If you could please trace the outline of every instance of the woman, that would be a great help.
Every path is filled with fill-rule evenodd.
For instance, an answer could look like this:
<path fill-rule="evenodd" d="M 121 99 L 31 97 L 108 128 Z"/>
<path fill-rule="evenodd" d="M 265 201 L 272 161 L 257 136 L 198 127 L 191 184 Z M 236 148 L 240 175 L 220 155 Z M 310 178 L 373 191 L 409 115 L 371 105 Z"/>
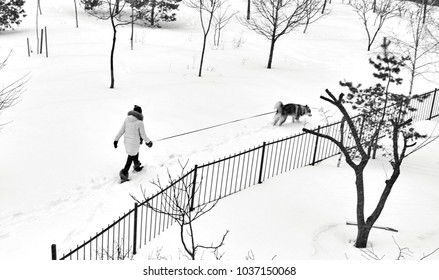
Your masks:
<path fill-rule="evenodd" d="M 129 181 L 128 172 L 130 168 L 132 163 L 134 162 L 134 170 L 138 172 L 143 169 L 139 160 L 139 149 L 141 144 L 144 139 L 146 144 L 146 145 L 151 148 L 153 144 L 151 140 L 146 136 L 143 121 L 143 116 L 141 107 L 135 105 L 133 110 L 129 111 L 127 116 L 120 130 L 116 136 L 114 140 L 114 147 L 117 148 L 118 142 L 122 135 L 124 135 L 124 143 L 126 151 L 128 155 L 125 167 L 121 170 L 119 174 L 122 182 Z"/>

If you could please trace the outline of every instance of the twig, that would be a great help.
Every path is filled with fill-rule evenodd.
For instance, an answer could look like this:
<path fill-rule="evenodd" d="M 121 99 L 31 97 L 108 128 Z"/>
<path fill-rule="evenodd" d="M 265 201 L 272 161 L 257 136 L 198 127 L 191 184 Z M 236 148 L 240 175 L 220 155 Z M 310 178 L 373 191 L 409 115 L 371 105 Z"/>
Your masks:
<path fill-rule="evenodd" d="M 437 248 L 430 253 L 426 255 L 424 253 L 424 256 L 420 259 L 423 260 L 434 254 L 435 252 L 439 251 L 439 248 Z"/>
<path fill-rule="evenodd" d="M 408 247 L 401 248 L 397 242 L 396 241 L 393 235 L 392 238 L 394 242 L 397 246 L 399 250 L 399 254 L 397 258 L 397 260 L 406 259 L 405 256 L 405 255 L 412 256 L 413 252 L 410 251 Z M 408 253 L 404 252 L 406 251 L 410 252 Z"/>

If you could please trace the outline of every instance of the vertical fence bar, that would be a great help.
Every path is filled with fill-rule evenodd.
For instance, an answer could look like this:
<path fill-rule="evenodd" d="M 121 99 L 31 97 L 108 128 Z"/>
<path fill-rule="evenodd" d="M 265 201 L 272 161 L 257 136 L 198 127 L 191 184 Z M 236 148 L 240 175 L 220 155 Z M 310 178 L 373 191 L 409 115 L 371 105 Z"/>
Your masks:
<path fill-rule="evenodd" d="M 46 49 L 45 47 L 46 51 L 46 57 L 48 57 L 48 47 L 47 32 L 47 27 L 45 27 L 45 45 Z"/>
<path fill-rule="evenodd" d="M 43 52 L 43 45 L 44 33 L 44 29 L 41 29 L 41 37 L 40 50 L 40 54 L 44 53 Z"/>
<path fill-rule="evenodd" d="M 360 144 L 362 141 L 364 130 L 364 124 L 366 119 L 364 115 L 362 115 L 362 119 L 361 123 L 360 134 L 359 139 L 360 137 Z"/>
<path fill-rule="evenodd" d="M 195 193 L 196 185 L 197 173 L 198 165 L 195 165 L 194 170 L 192 191 L 191 198 L 191 205 L 190 210 L 191 212 L 195 209 L 194 208 Z"/>
<path fill-rule="evenodd" d="M 28 53 L 28 57 L 30 57 L 31 51 L 30 52 L 30 47 L 29 38 L 27 38 L 27 45 Z"/>
<path fill-rule="evenodd" d="M 210 163 L 207 167 L 206 173 L 205 186 L 204 197 L 203 204 L 206 203 L 206 199 L 207 191 L 208 190 L 207 185 L 209 181 L 209 171 Z M 212 178 L 214 174 L 212 172 Z M 210 198 L 210 193 L 209 196 Z"/>
<path fill-rule="evenodd" d="M 134 208 L 134 223 L 133 228 L 134 226 L 133 233 L 133 254 L 134 256 L 137 252 L 137 232 L 138 214 L 138 205 L 139 204 L 135 203 Z"/>
<path fill-rule="evenodd" d="M 312 163 L 312 166 L 314 166 L 316 162 L 316 158 L 318 146 L 319 138 L 321 137 L 317 136 L 316 137 L 315 145 L 314 147 L 314 151 Z M 320 124 L 317 129 L 317 133 L 320 133 Z"/>
<path fill-rule="evenodd" d="M 262 151 L 261 161 L 260 166 L 260 170 L 258 184 L 261 184 L 262 182 L 262 178 L 264 163 L 264 158 L 265 152 L 266 142 L 263 142 Z"/>
<path fill-rule="evenodd" d="M 431 120 L 432 119 L 433 111 L 435 103 L 436 96 L 437 90 L 437 88 L 435 88 L 433 96 L 433 99 L 430 112 L 429 119 L 427 120 Z"/>
<path fill-rule="evenodd" d="M 52 244 L 51 247 L 51 252 L 52 260 L 57 260 L 56 245 L 57 244 Z"/>

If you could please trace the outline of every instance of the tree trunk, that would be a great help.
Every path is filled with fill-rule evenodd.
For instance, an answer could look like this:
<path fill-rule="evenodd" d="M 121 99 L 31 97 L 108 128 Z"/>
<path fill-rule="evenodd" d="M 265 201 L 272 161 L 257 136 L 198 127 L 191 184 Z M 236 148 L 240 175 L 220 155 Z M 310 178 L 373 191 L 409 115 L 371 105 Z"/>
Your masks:
<path fill-rule="evenodd" d="M 80 27 L 79 26 L 78 22 L 78 18 L 77 5 L 76 0 L 74 0 L 75 10 L 76 25 L 76 28 Z"/>
<path fill-rule="evenodd" d="M 114 87 L 114 54 L 116 42 L 117 29 L 114 23 L 114 20 L 112 16 L 111 19 L 111 20 L 113 28 L 113 37 L 111 53 L 110 58 L 110 63 L 111 81 L 110 88 L 113 89 Z"/>
<path fill-rule="evenodd" d="M 134 8 L 132 5 L 131 10 L 132 10 L 131 19 L 131 39 L 130 37 L 131 45 L 131 50 L 133 50 L 133 44 L 134 28 Z"/>
<path fill-rule="evenodd" d="M 425 24 L 427 11 L 427 0 L 424 0 L 424 7 L 423 20 L 423 24 Z"/>
<path fill-rule="evenodd" d="M 272 38 L 271 43 L 269 58 L 267 68 L 270 69 L 272 68 L 272 63 L 274 51 L 275 44 L 276 40 Z"/>
<path fill-rule="evenodd" d="M 308 17 L 307 19 L 303 33 L 305 34 L 309 25 L 310 18 Z"/>
<path fill-rule="evenodd" d="M 219 46 L 220 44 L 221 30 L 222 29 L 218 29 L 217 44 L 215 45 Z"/>
<path fill-rule="evenodd" d="M 115 13 L 118 14 L 119 13 L 120 5 L 119 7 L 120 1 L 121 0 L 116 0 L 115 6 L 116 4 L 115 9 Z"/>
<path fill-rule="evenodd" d="M 324 14 L 326 8 L 327 0 L 324 0 L 323 9 L 322 7 L 322 12 L 320 13 Z"/>
<path fill-rule="evenodd" d="M 38 0 L 37 5 L 36 22 L 36 36 L 37 43 L 36 45 L 37 49 L 37 53 L 38 55 L 40 51 L 39 48 L 39 26 L 38 28 L 39 21 L 38 10 L 40 2 Z"/>
<path fill-rule="evenodd" d="M 250 20 L 250 15 L 251 11 L 250 7 L 251 3 L 251 0 L 248 0 L 247 11 L 247 20 Z"/>
<path fill-rule="evenodd" d="M 363 175 L 365 167 L 367 166 L 368 160 L 363 158 L 359 164 L 355 169 L 354 167 L 356 179 L 355 181 L 357 196 L 357 208 L 356 212 L 357 216 L 357 223 L 358 227 L 357 238 L 355 245 L 358 248 L 364 248 L 366 245 L 363 247 L 358 247 L 363 244 L 367 244 L 367 240 L 369 235 L 370 229 L 366 230 L 366 225 L 364 211 L 365 202 L 364 195 L 364 177 Z"/>
<path fill-rule="evenodd" d="M 413 95 L 412 94 L 414 84 L 415 74 L 415 70 L 411 70 L 411 72 L 409 80 L 409 96 Z"/>
<path fill-rule="evenodd" d="M 150 25 L 153 26 L 154 26 L 155 22 L 154 23 L 155 12 L 156 4 L 156 0 L 152 0 L 154 1 L 151 1 L 151 10 L 150 17 L 151 15 L 150 21 Z"/>
<path fill-rule="evenodd" d="M 410 87 L 409 90 L 409 96 L 413 95 L 412 94 L 416 72 L 418 55 L 419 39 L 417 39 L 414 48 L 414 53 L 412 67 L 409 80 Z"/>
<path fill-rule="evenodd" d="M 203 45 L 201 55 L 201 57 L 199 69 L 199 75 L 197 76 L 201 77 L 202 73 L 202 70 L 204 59 L 205 50 L 206 46 L 207 38 L 207 34 L 205 34 L 204 37 L 203 41 Z"/>
<path fill-rule="evenodd" d="M 356 183 L 357 197 L 357 223 L 359 226 L 363 226 L 365 222 L 364 217 L 364 183 L 363 172 L 363 168 L 359 169 L 359 167 L 355 172 L 356 178 L 355 185 Z"/>
<path fill-rule="evenodd" d="M 358 229 L 358 231 L 356 240 L 355 245 L 356 248 L 366 248 L 370 232 L 372 227 L 366 226 L 367 225 L 360 226 L 359 224 Z"/>

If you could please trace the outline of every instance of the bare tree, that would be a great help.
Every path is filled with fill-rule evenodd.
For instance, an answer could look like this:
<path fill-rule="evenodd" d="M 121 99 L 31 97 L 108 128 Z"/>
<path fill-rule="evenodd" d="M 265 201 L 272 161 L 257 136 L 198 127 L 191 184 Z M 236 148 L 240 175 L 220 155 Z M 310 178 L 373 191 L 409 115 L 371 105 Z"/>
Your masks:
<path fill-rule="evenodd" d="M 184 0 L 184 2 L 187 6 L 196 10 L 199 14 L 201 25 L 203 32 L 203 44 L 202 49 L 198 76 L 201 77 L 204 60 L 206 46 L 208 35 L 210 31 L 214 17 L 215 12 L 222 6 L 225 0 Z"/>
<path fill-rule="evenodd" d="M 150 182 L 161 190 L 161 204 L 157 205 L 149 203 L 145 205 L 158 213 L 166 215 L 173 219 L 180 226 L 180 240 L 184 248 L 184 251 L 191 260 L 195 260 L 198 252 L 201 249 L 211 250 L 215 257 L 218 257 L 218 249 L 222 247 L 229 231 L 226 231 L 221 240 L 216 246 L 212 244 L 208 246 L 197 244 L 195 236 L 194 222 L 214 208 L 219 200 L 202 205 L 195 205 L 194 200 L 199 191 L 202 182 L 191 182 L 189 183 L 184 180 L 178 181 L 181 183 L 173 184 L 177 181 L 172 178 L 168 170 L 168 186 L 174 185 L 169 188 L 163 186 L 159 178 Z M 184 165 L 179 162 L 181 167 L 181 173 L 180 178 L 184 176 L 188 161 Z M 145 190 L 142 188 L 143 198 L 148 201 Z M 140 204 L 142 203 L 135 196 L 130 196 Z"/>
<path fill-rule="evenodd" d="M 412 119 L 406 119 L 408 112 L 414 110 L 410 105 L 410 99 L 406 96 L 390 93 L 389 88 L 390 83 L 400 84 L 402 80 L 397 77 L 403 60 L 390 55 L 387 50 L 389 43 L 384 41 L 383 46 L 383 54 L 377 56 L 378 61 L 370 61 L 377 71 L 373 76 L 387 83 L 385 85 L 377 84 L 364 90 L 359 86 L 354 86 L 350 83 L 342 83 L 342 85 L 347 86 L 350 92 L 346 96 L 342 93 L 337 97 L 328 90 L 325 91 L 329 97 L 321 96 L 321 98 L 336 107 L 343 116 L 341 126 L 347 125 L 348 130 L 340 129 L 338 137 L 323 134 L 318 131 L 302 129 L 306 132 L 328 140 L 335 144 L 343 154 L 347 163 L 353 170 L 355 174 L 355 183 L 357 194 L 357 236 L 355 244 L 356 248 L 366 248 L 370 232 L 375 223 L 381 215 L 388 198 L 395 184 L 401 173 L 401 167 L 405 158 L 412 153 L 409 149 L 415 146 L 417 139 L 423 137 L 411 127 Z M 365 198 L 364 171 L 372 155 L 377 139 L 384 135 L 391 139 L 389 150 L 384 151 L 389 160 L 392 170 L 390 177 L 385 180 L 383 191 L 371 215 L 366 220 L 365 211 Z M 363 112 L 361 126 L 348 112 L 344 104 L 351 104 L 354 110 Z M 353 150 L 345 144 L 347 131 L 354 140 Z M 374 108 L 377 100 L 384 106 L 379 111 Z"/>
<path fill-rule="evenodd" d="M 250 20 L 242 19 L 240 20 L 243 25 L 261 35 L 270 41 L 270 50 L 267 68 L 271 70 L 275 45 L 277 41 L 280 37 L 289 33 L 298 27 L 305 24 L 308 18 L 314 18 L 319 12 L 316 6 L 322 7 L 320 1 L 300 0 L 252 0 L 252 3 L 255 9 L 254 15 Z M 315 12 L 311 15 L 307 12 L 311 10 Z"/>
<path fill-rule="evenodd" d="M 28 75 L 25 76 L 5 86 L 2 85 L 2 88 L 0 88 L 0 114 L 5 110 L 17 104 L 21 95 L 24 91 L 24 86 L 28 79 Z M 0 61 L 0 71 L 7 65 L 7 61 L 12 53 L 12 50 L 7 57 L 2 61 Z M 0 131 L 1 127 L 5 124 L 0 124 Z"/>
<path fill-rule="evenodd" d="M 238 12 L 238 11 L 231 12 L 229 11 L 230 5 L 226 6 L 228 7 L 223 8 L 223 6 L 219 7 L 216 11 L 214 15 L 213 21 L 214 33 L 214 46 L 219 46 L 222 32 L 224 28 L 228 25 L 230 21 Z"/>
<path fill-rule="evenodd" d="M 129 20 L 125 17 L 123 11 L 126 3 L 125 1 L 121 2 L 121 0 L 101 0 L 98 5 L 94 6 L 90 6 L 88 10 L 86 7 L 86 11 L 90 14 L 100 19 L 105 20 L 110 20 L 112 27 L 113 31 L 113 35 L 112 46 L 110 56 L 110 75 L 111 79 L 110 88 L 114 88 L 115 81 L 114 74 L 114 55 L 117 37 L 117 28 L 122 25 L 127 25 L 131 23 L 133 19 Z M 82 2 L 86 2 L 91 0 L 82 0 Z M 102 10 L 99 9 L 102 8 Z"/>
<path fill-rule="evenodd" d="M 385 0 L 376 0 L 372 1 L 368 0 L 353 0 L 348 3 L 353 7 L 354 10 L 359 16 L 362 21 L 365 28 L 368 40 L 367 49 L 369 51 L 377 36 L 382 29 L 386 21 L 394 17 L 398 16 L 403 8 L 403 1 Z"/>
<path fill-rule="evenodd" d="M 392 36 L 392 40 L 395 44 L 395 52 L 408 58 L 405 67 L 410 72 L 409 85 L 409 95 L 412 95 L 415 79 L 419 76 L 426 78 L 424 74 L 431 73 L 436 73 L 436 66 L 439 61 L 437 55 L 439 52 L 439 40 L 437 39 L 439 35 L 439 20 L 438 20 L 432 5 L 424 5 L 421 3 L 413 3 L 415 9 L 406 9 L 404 18 L 406 25 L 406 33 L 404 37 L 402 34 Z"/>

